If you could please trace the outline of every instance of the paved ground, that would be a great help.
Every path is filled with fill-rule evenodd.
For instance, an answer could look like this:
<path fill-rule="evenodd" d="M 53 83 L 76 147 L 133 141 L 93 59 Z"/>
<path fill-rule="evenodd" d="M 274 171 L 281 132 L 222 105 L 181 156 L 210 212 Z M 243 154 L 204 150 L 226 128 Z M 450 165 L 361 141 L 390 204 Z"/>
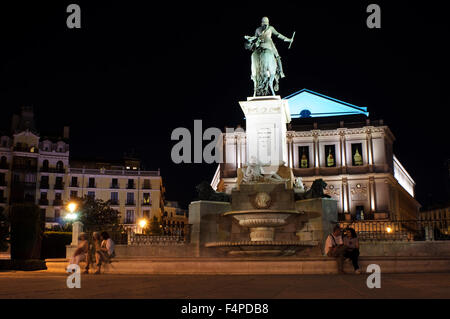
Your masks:
<path fill-rule="evenodd" d="M 0 272 L 0 298 L 161 298 L 165 299 L 200 298 L 213 298 L 236 299 L 246 298 L 257 299 L 270 299 L 275 298 L 288 299 L 311 298 L 450 298 L 450 273 L 402 274 L 381 274 L 381 288 L 368 289 L 366 285 L 367 275 L 273 275 L 269 276 L 243 275 L 217 275 L 213 276 L 201 275 L 115 275 L 111 274 L 93 275 L 82 275 L 80 289 L 70 289 L 66 287 L 66 276 L 62 274 L 51 274 L 44 271 L 34 272 Z"/>

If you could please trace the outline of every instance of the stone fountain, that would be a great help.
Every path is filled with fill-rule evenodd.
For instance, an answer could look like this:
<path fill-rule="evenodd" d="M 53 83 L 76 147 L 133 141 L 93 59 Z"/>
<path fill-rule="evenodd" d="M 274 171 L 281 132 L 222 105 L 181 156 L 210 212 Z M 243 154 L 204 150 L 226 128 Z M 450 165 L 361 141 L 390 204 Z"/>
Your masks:
<path fill-rule="evenodd" d="M 307 213 L 296 208 L 294 189 L 294 177 L 291 168 L 285 165 L 287 159 L 286 124 L 290 122 L 290 114 L 287 100 L 283 100 L 277 96 L 252 97 L 240 103 L 242 109 L 246 117 L 247 153 L 248 164 L 237 170 L 237 186 L 231 191 L 231 210 L 224 212 L 222 217 L 231 217 L 237 221 L 240 227 L 249 229 L 248 238 L 241 237 L 236 240 L 232 240 L 205 243 L 205 247 L 217 248 L 231 256 L 267 256 L 292 255 L 303 249 L 317 246 L 318 242 L 311 240 L 300 241 L 293 230 L 291 234 L 277 235 L 277 230 L 291 223 L 298 221 L 299 217 L 303 217 L 303 223 L 307 218 Z"/>
<path fill-rule="evenodd" d="M 283 256 L 292 255 L 303 249 L 316 246 L 318 242 L 312 241 L 299 241 L 294 232 L 286 236 L 286 234 L 276 234 L 278 229 L 289 224 L 288 220 L 293 220 L 305 214 L 305 213 L 295 209 L 294 193 L 292 189 L 286 189 L 285 183 L 258 182 L 249 184 L 241 183 L 239 189 L 232 190 L 232 196 L 231 211 L 223 213 L 224 217 L 233 218 L 241 228 L 248 228 L 249 232 L 247 239 L 241 237 L 247 236 L 245 233 L 240 235 L 240 240 L 234 240 L 208 243 L 204 246 L 211 248 L 215 247 L 230 256 Z"/>

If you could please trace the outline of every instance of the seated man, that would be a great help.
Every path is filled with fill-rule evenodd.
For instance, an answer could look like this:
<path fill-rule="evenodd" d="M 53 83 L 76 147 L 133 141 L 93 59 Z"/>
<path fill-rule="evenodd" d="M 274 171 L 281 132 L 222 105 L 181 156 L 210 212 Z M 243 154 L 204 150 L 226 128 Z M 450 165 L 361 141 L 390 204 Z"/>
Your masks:
<path fill-rule="evenodd" d="M 336 258 L 338 268 L 338 272 L 341 274 L 345 272 L 343 270 L 345 254 L 347 249 L 343 244 L 343 240 L 341 234 L 341 230 L 338 224 L 333 229 L 333 233 L 328 236 L 325 243 L 325 253 L 327 256 Z"/>
<path fill-rule="evenodd" d="M 78 265 L 82 261 L 86 262 L 86 271 L 88 271 L 89 264 L 89 260 L 88 251 L 89 246 L 86 234 L 82 232 L 79 236 L 79 242 L 78 246 L 73 255 L 69 260 L 69 264 L 74 264 Z"/>
<path fill-rule="evenodd" d="M 103 240 L 102 243 L 102 250 L 107 254 L 105 255 L 109 258 L 111 258 L 115 257 L 115 245 L 113 241 L 110 237 L 108 233 L 106 231 L 101 233 L 101 236 Z"/>

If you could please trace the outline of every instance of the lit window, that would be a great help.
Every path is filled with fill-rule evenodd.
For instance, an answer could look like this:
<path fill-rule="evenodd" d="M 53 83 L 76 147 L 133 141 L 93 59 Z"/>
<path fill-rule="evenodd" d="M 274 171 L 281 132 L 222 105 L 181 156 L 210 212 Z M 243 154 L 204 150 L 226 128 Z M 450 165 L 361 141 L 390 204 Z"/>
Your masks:
<path fill-rule="evenodd" d="M 325 161 L 326 167 L 335 167 L 336 165 L 335 145 L 325 145 Z"/>
<path fill-rule="evenodd" d="M 351 144 L 352 152 L 352 165 L 355 166 L 359 166 L 363 165 L 362 148 L 362 143 L 357 143 L 355 144 Z"/>

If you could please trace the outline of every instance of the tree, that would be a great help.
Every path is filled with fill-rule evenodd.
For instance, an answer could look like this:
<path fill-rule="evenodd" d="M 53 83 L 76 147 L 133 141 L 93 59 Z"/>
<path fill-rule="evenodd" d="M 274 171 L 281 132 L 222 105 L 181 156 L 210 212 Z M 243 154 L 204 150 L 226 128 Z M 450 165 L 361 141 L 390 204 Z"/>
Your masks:
<path fill-rule="evenodd" d="M 162 229 L 161 224 L 158 220 L 156 216 L 154 216 L 149 226 L 146 227 L 144 231 L 146 235 L 161 235 L 162 233 Z"/>
<path fill-rule="evenodd" d="M 40 259 L 41 242 L 43 233 L 43 221 L 41 216 L 41 212 L 38 206 L 34 204 L 14 204 L 11 208 L 10 218 L 11 224 L 11 259 L 16 260 Z"/>
<path fill-rule="evenodd" d="M 86 226 L 97 226 L 108 225 L 117 226 L 119 222 L 119 213 L 117 210 L 110 208 L 110 201 L 104 201 L 87 196 L 82 199 L 77 200 L 78 202 L 78 206 L 77 211 L 79 212 L 79 216 L 78 220 L 82 222 Z"/>

